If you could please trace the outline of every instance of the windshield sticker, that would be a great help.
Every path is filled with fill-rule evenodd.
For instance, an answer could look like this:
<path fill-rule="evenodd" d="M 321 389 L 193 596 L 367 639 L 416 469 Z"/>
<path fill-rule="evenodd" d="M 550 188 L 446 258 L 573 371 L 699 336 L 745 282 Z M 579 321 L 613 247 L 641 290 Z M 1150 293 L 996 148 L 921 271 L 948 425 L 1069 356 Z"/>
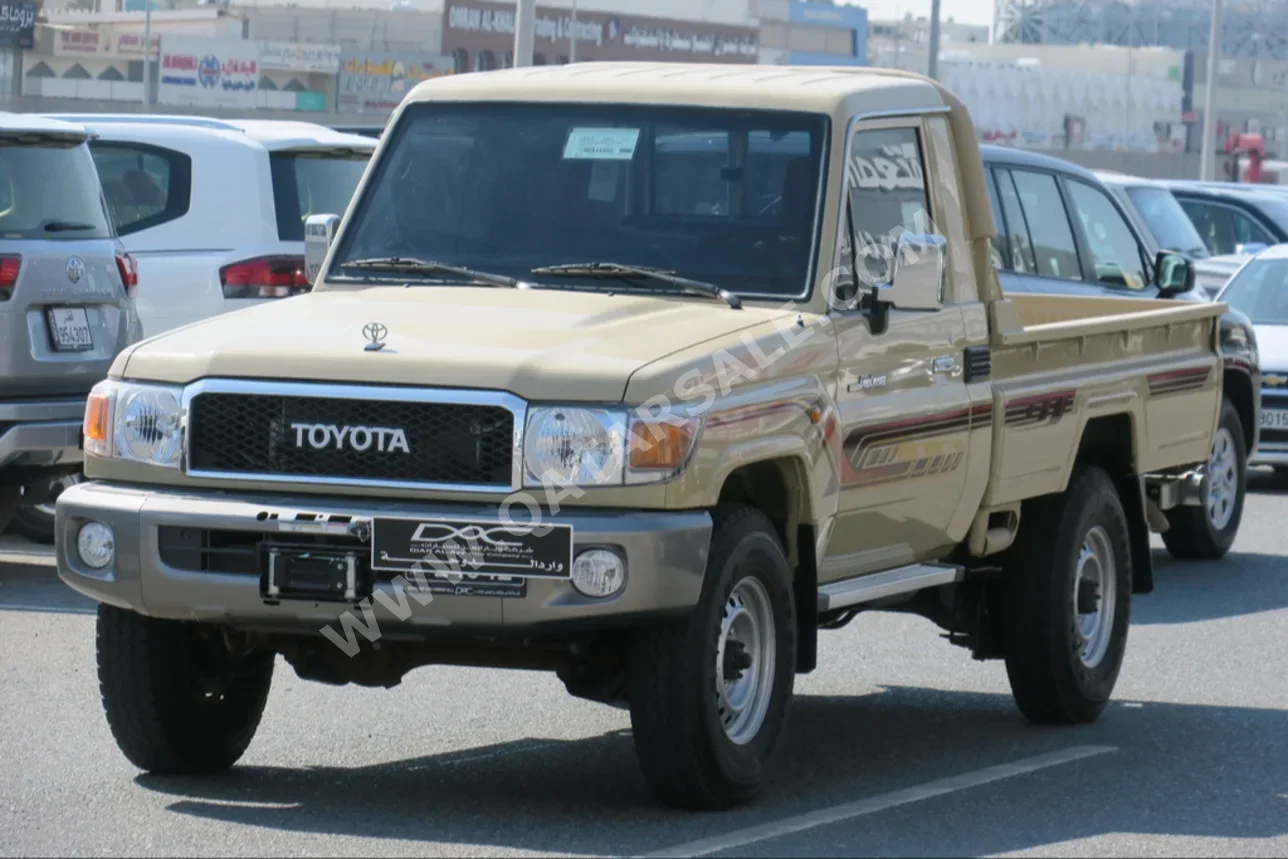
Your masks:
<path fill-rule="evenodd" d="M 570 132 L 563 155 L 564 160 L 603 160 L 628 161 L 633 158 L 640 134 L 640 129 L 606 128 L 575 128 Z"/>
<path fill-rule="evenodd" d="M 619 178 L 620 164 L 613 162 L 599 161 L 592 166 L 588 193 L 589 199 L 598 202 L 610 203 L 616 200 Z"/>

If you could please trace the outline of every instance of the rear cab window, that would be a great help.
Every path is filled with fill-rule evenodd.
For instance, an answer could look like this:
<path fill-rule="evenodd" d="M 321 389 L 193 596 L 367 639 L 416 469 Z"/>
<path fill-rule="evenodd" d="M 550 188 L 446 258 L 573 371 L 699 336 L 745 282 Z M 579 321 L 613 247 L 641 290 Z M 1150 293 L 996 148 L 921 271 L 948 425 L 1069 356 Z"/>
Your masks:
<path fill-rule="evenodd" d="M 151 145 L 128 142 L 96 140 L 90 145 L 110 213 L 119 235 L 125 236 L 175 220 L 187 214 L 190 205 L 192 169 L 190 157 L 183 153 Z"/>
<path fill-rule="evenodd" d="M 105 206 L 98 176 L 87 144 L 83 141 L 71 142 L 55 136 L 16 133 L 0 135 L 0 239 L 78 240 L 114 237 L 114 231 Z"/>
<path fill-rule="evenodd" d="M 304 242 L 304 225 L 309 216 L 317 214 L 333 214 L 343 216 L 369 161 L 369 153 L 354 153 L 346 150 L 342 153 L 316 152 L 273 152 L 269 155 L 279 241 Z"/>

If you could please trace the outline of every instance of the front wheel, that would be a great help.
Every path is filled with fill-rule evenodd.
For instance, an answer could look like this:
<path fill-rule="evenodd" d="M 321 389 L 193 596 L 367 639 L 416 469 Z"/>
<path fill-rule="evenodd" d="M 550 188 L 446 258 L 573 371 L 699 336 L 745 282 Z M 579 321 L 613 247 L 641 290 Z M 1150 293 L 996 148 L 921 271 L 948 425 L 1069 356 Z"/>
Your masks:
<path fill-rule="evenodd" d="M 1208 465 L 1208 490 L 1202 507 L 1178 507 L 1165 512 L 1170 526 L 1162 535 L 1165 546 L 1173 557 L 1184 560 L 1219 560 L 1229 551 L 1237 535 L 1241 520 L 1246 492 L 1247 476 L 1247 453 L 1241 421 L 1236 410 L 1227 398 L 1223 398 L 1220 420 L 1212 445 Z"/>
<path fill-rule="evenodd" d="M 1094 721 L 1104 709 L 1115 686 L 1127 645 L 1132 585 L 1129 525 L 1118 494 L 1106 471 L 1086 466 L 1076 471 L 1064 495 L 1035 499 L 1022 511 L 1020 536 L 1007 562 L 1003 616 L 1007 671 L 1016 705 L 1033 722 L 1073 724 Z"/>
<path fill-rule="evenodd" d="M 686 809 L 724 809 L 751 801 L 758 793 L 784 727 L 793 693 L 796 651 L 796 617 L 790 570 L 783 548 L 770 522 L 756 509 L 741 506 L 717 509 L 700 603 L 684 621 L 639 631 L 633 643 L 629 661 L 629 702 L 635 744 L 641 768 L 654 795 L 665 804 Z"/>
<path fill-rule="evenodd" d="M 217 630 L 189 623 L 151 618 L 101 603 L 98 610 L 97 638 L 100 691 L 109 727 L 121 751 L 138 768 L 156 774 L 200 774 L 229 769 L 247 749 L 258 728 L 271 683 L 275 656 L 270 652 L 233 653 Z"/>

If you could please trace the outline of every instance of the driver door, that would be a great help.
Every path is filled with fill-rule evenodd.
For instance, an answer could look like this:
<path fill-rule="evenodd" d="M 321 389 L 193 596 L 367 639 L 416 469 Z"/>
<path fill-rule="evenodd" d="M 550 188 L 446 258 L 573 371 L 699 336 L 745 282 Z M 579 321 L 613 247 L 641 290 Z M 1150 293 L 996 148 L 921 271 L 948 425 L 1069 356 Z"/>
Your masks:
<path fill-rule="evenodd" d="M 933 558 L 955 542 L 951 536 L 968 480 L 973 408 L 965 377 L 966 316 L 954 290 L 954 270 L 963 263 L 953 257 L 966 253 L 958 208 L 956 230 L 943 228 L 932 207 L 960 206 L 957 199 L 931 199 L 949 186 L 929 180 L 927 133 L 941 117 L 912 117 L 859 123 L 849 140 L 846 175 L 850 218 L 842 219 L 837 270 L 847 270 L 853 258 L 859 271 L 858 296 L 868 292 L 874 283 L 888 283 L 896 244 L 901 233 L 940 235 L 949 240 L 942 306 L 938 310 L 908 311 L 890 308 L 886 330 L 874 330 L 873 316 L 862 305 L 833 311 L 839 358 L 835 394 L 841 426 L 841 487 L 838 510 L 821 579 L 831 581 Z M 952 194 L 956 194 L 956 166 L 950 163 L 936 168 L 950 171 Z"/>

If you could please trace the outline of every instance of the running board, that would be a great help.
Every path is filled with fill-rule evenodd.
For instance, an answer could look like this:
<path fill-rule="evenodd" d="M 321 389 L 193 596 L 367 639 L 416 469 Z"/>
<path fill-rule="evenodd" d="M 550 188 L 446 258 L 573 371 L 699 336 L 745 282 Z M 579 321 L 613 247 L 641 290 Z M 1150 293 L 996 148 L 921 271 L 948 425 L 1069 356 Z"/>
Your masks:
<path fill-rule="evenodd" d="M 954 583 L 960 581 L 964 572 L 962 567 L 930 564 L 916 564 L 830 583 L 818 589 L 818 613 L 822 613 L 920 590 Z"/>

